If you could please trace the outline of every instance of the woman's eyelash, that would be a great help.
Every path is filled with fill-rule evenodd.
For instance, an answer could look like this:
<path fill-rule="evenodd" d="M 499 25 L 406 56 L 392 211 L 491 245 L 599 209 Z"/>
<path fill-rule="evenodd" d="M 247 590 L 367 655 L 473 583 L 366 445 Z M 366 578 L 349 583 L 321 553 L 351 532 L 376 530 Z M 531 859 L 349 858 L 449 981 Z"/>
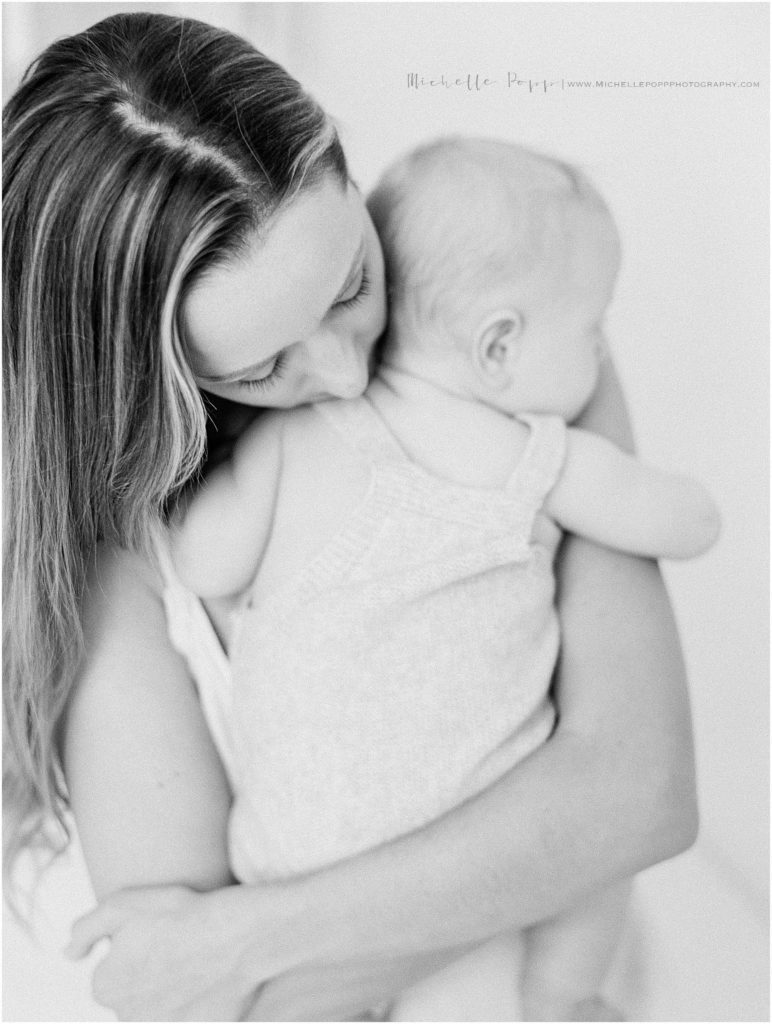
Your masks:
<path fill-rule="evenodd" d="M 251 390 L 262 390 L 272 386 L 282 377 L 286 356 L 285 352 L 280 352 L 277 356 L 272 369 L 270 373 L 263 378 L 247 379 L 238 381 L 238 386 Z"/>
<path fill-rule="evenodd" d="M 339 301 L 336 305 L 336 308 L 348 308 L 354 306 L 363 300 L 369 294 L 370 290 L 371 282 L 367 267 L 366 265 L 363 265 L 362 275 L 359 289 L 355 295 L 348 299 Z"/>

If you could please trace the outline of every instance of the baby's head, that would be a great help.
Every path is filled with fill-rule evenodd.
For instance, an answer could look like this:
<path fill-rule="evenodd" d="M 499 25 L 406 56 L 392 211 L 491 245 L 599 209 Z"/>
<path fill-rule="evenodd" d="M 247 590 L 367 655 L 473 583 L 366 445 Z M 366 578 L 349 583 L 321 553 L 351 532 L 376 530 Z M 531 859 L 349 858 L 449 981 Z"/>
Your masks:
<path fill-rule="evenodd" d="M 612 294 L 619 263 L 619 243 L 615 225 L 604 202 L 584 176 L 567 165 L 506 142 L 449 137 L 412 151 L 387 170 L 367 202 L 383 243 L 390 293 L 390 325 L 384 356 L 386 362 L 509 412 L 553 412 L 571 418 L 580 411 L 594 389 L 602 344 L 601 321 Z"/>

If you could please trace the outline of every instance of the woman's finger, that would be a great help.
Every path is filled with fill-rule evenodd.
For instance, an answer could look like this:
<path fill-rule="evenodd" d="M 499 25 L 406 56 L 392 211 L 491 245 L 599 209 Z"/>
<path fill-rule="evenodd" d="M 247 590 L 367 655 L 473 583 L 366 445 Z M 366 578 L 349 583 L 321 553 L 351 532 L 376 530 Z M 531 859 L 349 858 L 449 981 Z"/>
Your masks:
<path fill-rule="evenodd" d="M 148 913 L 157 915 L 163 912 L 174 912 L 184 905 L 191 892 L 182 886 L 159 886 L 150 888 L 129 889 L 117 892 L 106 898 L 95 908 L 76 921 L 72 928 L 70 942 L 63 952 L 72 959 L 80 959 L 87 955 L 97 940 L 104 937 L 110 937 L 129 920 Z"/>

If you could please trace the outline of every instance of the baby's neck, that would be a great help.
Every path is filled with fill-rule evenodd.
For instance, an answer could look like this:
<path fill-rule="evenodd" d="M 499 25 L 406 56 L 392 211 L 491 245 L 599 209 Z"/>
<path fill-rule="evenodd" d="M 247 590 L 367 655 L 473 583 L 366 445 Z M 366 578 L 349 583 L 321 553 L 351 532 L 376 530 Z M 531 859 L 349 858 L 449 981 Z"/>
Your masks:
<path fill-rule="evenodd" d="M 367 389 L 367 396 L 386 419 L 406 420 L 414 414 L 421 417 L 426 428 L 434 420 L 440 428 L 446 429 L 449 421 L 460 420 L 465 422 L 480 421 L 489 422 L 491 418 L 506 418 L 504 413 L 489 406 L 473 395 L 416 372 L 406 370 L 387 361 L 378 368 Z"/>
<path fill-rule="evenodd" d="M 527 428 L 499 410 L 485 404 L 474 396 L 462 394 L 433 380 L 405 371 L 388 363 L 381 366 L 368 387 L 366 395 L 410 458 L 438 476 L 471 486 L 497 487 L 507 478 L 528 435 Z"/>

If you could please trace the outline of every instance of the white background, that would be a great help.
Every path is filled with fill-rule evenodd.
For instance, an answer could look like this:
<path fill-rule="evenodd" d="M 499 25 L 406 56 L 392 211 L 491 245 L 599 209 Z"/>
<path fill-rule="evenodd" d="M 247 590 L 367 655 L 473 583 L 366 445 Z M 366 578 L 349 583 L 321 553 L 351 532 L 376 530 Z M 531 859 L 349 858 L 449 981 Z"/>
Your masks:
<path fill-rule="evenodd" d="M 577 163 L 592 176 L 615 212 L 623 240 L 624 264 L 608 324 L 612 349 L 629 398 L 640 452 L 649 461 L 695 474 L 709 486 L 722 510 L 724 529 L 718 547 L 697 561 L 664 567 L 682 634 L 693 698 L 702 817 L 701 837 L 693 851 L 648 873 L 640 885 L 648 976 L 638 1012 L 655 1020 L 767 1020 L 768 790 L 768 239 L 767 6 L 758 3 L 576 3 L 384 4 L 304 3 L 6 4 L 4 8 L 4 85 L 6 98 L 29 60 L 49 42 L 120 10 L 151 10 L 195 16 L 238 32 L 290 69 L 339 121 L 353 176 L 366 189 L 396 153 L 434 135 L 456 132 L 511 138 Z M 85 1001 L 83 976 L 48 953 L 66 933 L 66 919 L 88 900 L 86 884 L 64 868 L 45 885 L 50 918 L 39 957 L 22 964 L 29 950 L 11 922 L 6 922 L 5 1019 L 105 1019 Z M 618 88 L 506 87 L 507 72 L 535 81 L 759 81 L 760 88 Z M 411 71 L 427 78 L 478 73 L 497 82 L 481 92 L 441 88 L 407 89 Z"/>

